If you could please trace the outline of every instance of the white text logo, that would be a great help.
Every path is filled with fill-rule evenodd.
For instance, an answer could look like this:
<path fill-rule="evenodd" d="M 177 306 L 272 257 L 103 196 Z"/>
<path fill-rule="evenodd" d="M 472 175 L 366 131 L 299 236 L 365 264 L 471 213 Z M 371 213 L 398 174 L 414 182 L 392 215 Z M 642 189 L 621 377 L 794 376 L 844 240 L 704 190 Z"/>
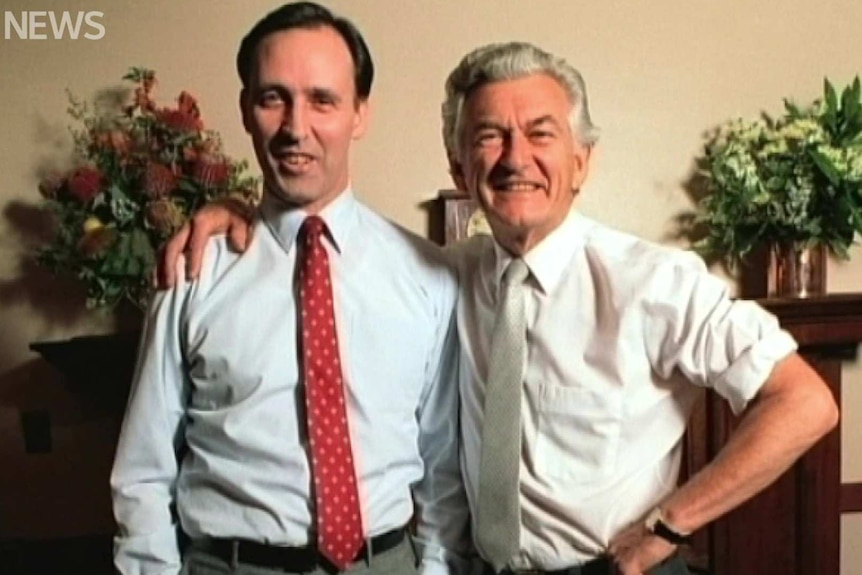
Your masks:
<path fill-rule="evenodd" d="M 57 40 L 65 38 L 78 39 L 80 35 L 89 40 L 97 40 L 103 38 L 106 32 L 104 24 L 99 20 L 104 17 L 104 13 L 100 11 L 93 11 L 72 13 L 67 11 L 60 12 L 48 11 L 24 11 L 17 13 L 10 11 L 4 11 L 4 38 L 8 40 L 17 36 L 18 39 L 43 40 L 51 38 Z"/>

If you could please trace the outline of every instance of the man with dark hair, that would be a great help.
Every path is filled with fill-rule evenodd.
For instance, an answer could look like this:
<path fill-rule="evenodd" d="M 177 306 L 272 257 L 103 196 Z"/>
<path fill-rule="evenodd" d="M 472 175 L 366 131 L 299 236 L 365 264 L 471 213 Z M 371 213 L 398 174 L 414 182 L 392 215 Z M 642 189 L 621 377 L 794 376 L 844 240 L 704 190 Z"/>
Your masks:
<path fill-rule="evenodd" d="M 195 279 L 158 294 L 151 305 L 111 479 L 118 534 L 115 543 L 115 565 L 123 574 L 215 573 L 410 573 L 445 574 L 460 567 L 466 540 L 467 510 L 458 467 L 455 375 L 457 353 L 453 317 L 457 281 L 437 247 L 374 214 L 353 196 L 348 168 L 351 143 L 365 132 L 373 66 L 365 41 L 351 23 L 310 2 L 285 5 L 260 21 L 243 40 L 236 63 L 243 85 L 240 99 L 243 120 L 264 175 L 264 197 L 253 221 L 254 238 L 242 258 L 228 250 L 223 237 L 208 241 L 209 259 Z"/>
<path fill-rule="evenodd" d="M 335 15 L 325 8 L 310 2 L 300 2 L 291 4 L 286 4 L 270 13 L 256 24 L 243 39 L 237 54 L 236 67 L 244 89 L 249 86 L 256 62 L 256 49 L 261 40 L 273 33 L 289 29 L 312 29 L 324 27 L 330 27 L 339 34 L 350 52 L 354 65 L 354 80 L 357 96 L 362 100 L 367 100 L 370 94 L 374 73 L 374 68 L 370 52 L 361 34 L 349 20 Z"/>

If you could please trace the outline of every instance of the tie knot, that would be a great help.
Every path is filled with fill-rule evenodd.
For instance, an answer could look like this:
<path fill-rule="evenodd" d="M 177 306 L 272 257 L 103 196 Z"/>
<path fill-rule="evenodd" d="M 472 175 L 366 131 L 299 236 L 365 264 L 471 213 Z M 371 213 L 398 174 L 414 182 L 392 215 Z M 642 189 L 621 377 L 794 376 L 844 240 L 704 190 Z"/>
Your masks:
<path fill-rule="evenodd" d="M 310 241 L 316 241 L 326 231 L 326 224 L 321 217 L 314 215 L 310 215 L 304 220 L 300 230 L 300 236 L 306 238 Z"/>
<path fill-rule="evenodd" d="M 529 269 L 525 262 L 520 258 L 516 258 L 511 261 L 504 272 L 502 280 L 503 285 L 520 285 L 525 281 L 529 274 Z"/>

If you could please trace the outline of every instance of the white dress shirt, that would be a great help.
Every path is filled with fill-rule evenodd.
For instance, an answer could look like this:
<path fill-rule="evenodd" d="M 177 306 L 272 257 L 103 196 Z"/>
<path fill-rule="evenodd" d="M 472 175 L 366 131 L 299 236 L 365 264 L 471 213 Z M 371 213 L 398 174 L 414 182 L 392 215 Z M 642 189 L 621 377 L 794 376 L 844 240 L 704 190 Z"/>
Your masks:
<path fill-rule="evenodd" d="M 123 574 L 177 573 L 182 565 L 177 546 L 178 527 L 192 537 L 231 537 L 282 546 L 313 546 L 315 522 L 297 339 L 296 237 L 306 214 L 267 198 L 255 226 L 254 241 L 242 257 L 228 249 L 224 236 L 210 240 L 199 279 L 156 294 L 149 313 L 111 480 L 115 513 L 120 530 L 115 542 L 115 563 Z M 321 213 L 332 236 L 323 240 L 329 254 L 347 405 L 366 537 L 408 525 L 415 512 L 424 573 L 446 573 L 468 543 L 466 507 L 458 462 L 456 363 L 457 347 L 454 326 L 456 279 L 438 247 L 390 223 L 359 203 L 348 189 Z"/>
<path fill-rule="evenodd" d="M 523 375 L 520 552 L 511 562 L 513 568 L 551 570 L 579 564 L 602 554 L 613 535 L 643 516 L 675 487 L 679 471 L 681 440 L 693 404 L 705 386 L 716 390 L 738 413 L 753 398 L 777 361 L 793 351 L 797 345 L 772 316 L 753 302 L 730 300 L 724 282 L 709 274 L 697 255 L 656 245 L 605 227 L 572 211 L 561 225 L 523 257 L 531 272 L 526 284 L 527 356 Z M 462 284 L 457 314 L 461 348 L 459 383 L 462 397 L 463 467 L 470 508 L 476 512 L 484 394 L 500 278 L 511 257 L 486 235 L 454 248 Z"/>

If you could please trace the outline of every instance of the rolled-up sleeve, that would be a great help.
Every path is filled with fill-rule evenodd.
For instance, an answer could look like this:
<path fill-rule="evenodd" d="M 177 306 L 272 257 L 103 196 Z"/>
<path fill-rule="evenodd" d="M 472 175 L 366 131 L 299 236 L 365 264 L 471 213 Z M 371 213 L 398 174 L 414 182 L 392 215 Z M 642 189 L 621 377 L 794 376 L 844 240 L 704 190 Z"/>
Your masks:
<path fill-rule="evenodd" d="M 753 301 L 731 299 L 725 282 L 707 272 L 703 263 L 692 257 L 675 261 L 655 275 L 648 289 L 644 342 L 653 367 L 665 378 L 678 368 L 692 383 L 711 388 L 727 400 L 735 413 L 741 412 L 765 383 L 776 363 L 796 350 L 797 345 L 791 335 L 782 329 L 776 317 Z"/>

